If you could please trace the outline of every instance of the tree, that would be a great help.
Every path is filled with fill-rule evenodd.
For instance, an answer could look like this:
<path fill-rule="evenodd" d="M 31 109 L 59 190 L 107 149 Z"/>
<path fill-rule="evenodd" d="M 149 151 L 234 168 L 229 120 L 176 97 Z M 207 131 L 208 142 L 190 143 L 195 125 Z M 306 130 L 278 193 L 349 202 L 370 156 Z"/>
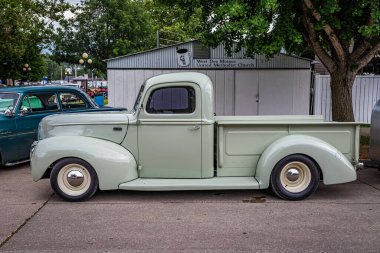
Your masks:
<path fill-rule="evenodd" d="M 42 58 L 40 51 L 49 42 L 54 26 L 54 22 L 58 21 L 63 18 L 64 12 L 69 6 L 61 0 L 54 1 L 46 0 L 0 0 L 0 37 L 1 41 L 0 46 L 0 77 L 4 79 L 17 78 L 22 78 L 24 74 L 22 70 L 23 65 L 26 63 L 33 66 L 28 76 L 34 80 L 38 80 L 42 77 L 43 69 L 40 65 Z"/>
<path fill-rule="evenodd" d="M 46 76 L 47 76 L 49 80 L 57 80 L 61 79 L 61 74 L 62 66 L 59 65 L 59 64 L 52 60 L 50 56 L 46 56 L 45 58 L 44 56 L 44 64 L 47 68 L 46 73 L 47 71 Z"/>
<path fill-rule="evenodd" d="M 146 11 L 151 18 L 154 31 L 160 31 L 160 35 L 162 43 L 162 45 L 169 45 L 174 43 L 186 41 L 195 38 L 197 34 L 197 28 L 200 24 L 199 12 L 195 11 L 191 16 L 187 16 L 187 12 L 186 14 L 181 7 L 176 5 L 168 6 L 159 2 L 158 0 L 145 0 L 144 3 Z"/>
<path fill-rule="evenodd" d="M 328 70 L 331 75 L 332 107 L 333 121 L 354 121 L 352 102 L 352 88 L 355 77 L 359 70 L 368 64 L 373 57 L 380 52 L 380 1 L 366 0 L 263 0 L 259 1 L 237 0 L 204 1 L 200 0 L 160 0 L 167 4 L 181 6 L 186 12 L 193 13 L 201 9 L 201 24 L 200 29 L 201 39 L 205 44 L 215 47 L 221 43 L 225 44 L 230 53 L 235 42 L 238 50 L 243 47 L 247 48 L 247 54 L 263 53 L 270 56 L 279 52 L 281 48 L 285 48 L 289 53 L 298 52 L 308 45 Z"/>
<path fill-rule="evenodd" d="M 55 44 L 53 49 L 54 59 L 60 62 L 66 61 L 73 64 L 77 64 L 83 52 L 87 53 L 93 61 L 92 67 L 105 72 L 106 68 L 105 59 L 132 53 L 150 48 L 154 46 L 154 32 L 149 17 L 145 11 L 143 1 L 129 0 L 110 0 L 106 1 L 100 0 L 83 0 L 74 12 L 74 17 L 61 23 L 61 27 L 57 30 Z"/>
<path fill-rule="evenodd" d="M 36 46 L 30 46 L 26 51 L 22 58 L 21 68 L 16 69 L 20 71 L 16 75 L 15 73 L 14 77 L 25 81 L 27 80 L 34 81 L 39 81 L 41 80 L 43 76 L 47 74 L 47 68 L 45 64 L 44 57 L 41 53 L 41 49 Z M 29 64 L 30 71 L 25 71 L 24 72 L 23 67 L 25 64 Z"/>

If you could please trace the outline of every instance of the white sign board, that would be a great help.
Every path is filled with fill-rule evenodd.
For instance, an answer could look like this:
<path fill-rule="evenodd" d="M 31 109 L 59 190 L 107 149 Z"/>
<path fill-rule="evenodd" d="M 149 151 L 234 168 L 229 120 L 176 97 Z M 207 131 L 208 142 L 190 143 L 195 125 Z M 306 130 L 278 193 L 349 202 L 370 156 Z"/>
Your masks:
<path fill-rule="evenodd" d="M 256 59 L 193 59 L 193 66 L 196 68 L 255 68 L 256 66 Z"/>

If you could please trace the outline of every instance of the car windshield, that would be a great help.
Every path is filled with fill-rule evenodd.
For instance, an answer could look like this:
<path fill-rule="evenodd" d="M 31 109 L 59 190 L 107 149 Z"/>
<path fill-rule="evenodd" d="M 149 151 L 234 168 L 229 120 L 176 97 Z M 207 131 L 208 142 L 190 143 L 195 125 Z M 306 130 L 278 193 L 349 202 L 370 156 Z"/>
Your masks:
<path fill-rule="evenodd" d="M 16 104 L 19 97 L 19 94 L 15 93 L 0 92 L 0 113 L 4 113 L 7 109 L 13 110 L 13 109 Z"/>

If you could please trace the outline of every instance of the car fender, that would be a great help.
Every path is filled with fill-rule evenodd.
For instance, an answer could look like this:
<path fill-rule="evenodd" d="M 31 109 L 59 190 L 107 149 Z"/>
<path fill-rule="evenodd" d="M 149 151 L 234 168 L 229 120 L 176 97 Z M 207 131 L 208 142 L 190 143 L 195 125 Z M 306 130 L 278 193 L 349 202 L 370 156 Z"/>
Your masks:
<path fill-rule="evenodd" d="M 355 169 L 345 156 L 333 146 L 320 139 L 311 136 L 301 135 L 288 135 L 277 140 L 267 147 L 261 156 L 257 166 L 255 177 L 259 182 L 260 188 L 264 189 L 269 187 L 271 173 L 276 164 L 284 157 L 294 154 L 303 154 L 313 159 L 318 165 L 322 172 L 324 184 L 333 184 L 350 182 L 356 180 L 357 176 Z"/>
<path fill-rule="evenodd" d="M 138 177 L 136 160 L 130 152 L 122 146 L 106 140 L 89 137 L 79 136 L 57 136 L 40 140 L 32 150 L 31 155 L 31 164 L 33 180 L 36 181 L 42 178 L 49 167 L 60 159 L 68 157 L 74 157 L 82 159 L 89 163 L 95 170 L 98 176 L 99 184 L 99 188 L 102 190 L 118 189 L 119 184 L 136 179 Z"/>

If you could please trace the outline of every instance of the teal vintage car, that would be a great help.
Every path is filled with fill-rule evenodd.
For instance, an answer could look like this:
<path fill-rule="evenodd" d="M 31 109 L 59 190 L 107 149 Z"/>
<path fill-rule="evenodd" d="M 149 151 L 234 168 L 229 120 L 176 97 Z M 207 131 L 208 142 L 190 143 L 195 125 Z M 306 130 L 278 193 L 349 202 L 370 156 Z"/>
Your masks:
<path fill-rule="evenodd" d="M 29 160 L 30 150 L 30 146 L 37 138 L 37 133 L 38 125 L 42 118 L 52 114 L 104 110 L 115 110 L 110 108 L 101 109 L 82 91 L 76 88 L 64 86 L 22 86 L 16 87 L 0 88 L 0 165 L 12 165 Z"/>
<path fill-rule="evenodd" d="M 199 73 L 183 72 L 152 77 L 144 82 L 137 97 L 133 110 L 126 112 L 107 112 L 57 115 L 49 116 L 43 119 L 39 128 L 39 140 L 32 145 L 31 156 L 32 177 L 35 181 L 45 178 L 50 178 L 51 185 L 56 194 L 68 201 L 82 201 L 88 199 L 98 190 L 112 190 L 116 189 L 150 191 L 197 190 L 226 189 L 264 189 L 271 188 L 278 197 L 290 200 L 301 200 L 311 195 L 317 188 L 321 180 L 328 185 L 348 182 L 356 180 L 356 168 L 359 156 L 359 123 L 325 122 L 321 116 L 299 115 L 265 116 L 214 116 L 214 86 L 207 76 Z"/>

